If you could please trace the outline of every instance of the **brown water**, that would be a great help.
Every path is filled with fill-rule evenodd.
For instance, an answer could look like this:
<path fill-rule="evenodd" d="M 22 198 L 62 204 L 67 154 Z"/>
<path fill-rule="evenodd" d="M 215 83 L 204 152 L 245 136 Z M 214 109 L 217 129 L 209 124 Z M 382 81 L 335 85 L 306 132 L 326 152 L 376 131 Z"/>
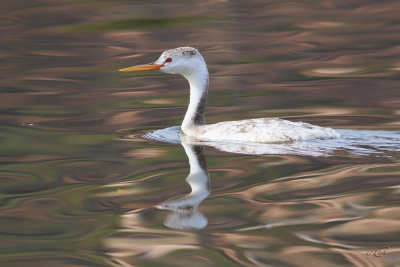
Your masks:
<path fill-rule="evenodd" d="M 1 2 L 0 129 L 0 266 L 352 266 L 400 266 L 400 139 L 393 137 L 400 128 L 400 5 L 398 1 L 235 1 L 223 0 L 193 1 L 132 1 L 22 0 Z M 347 130 L 356 144 L 317 143 L 319 147 L 334 146 L 328 156 L 293 153 L 250 155 L 229 153 L 210 147 L 189 147 L 186 151 L 197 151 L 197 160 L 209 167 L 202 174 L 185 180 L 189 173 L 188 155 L 180 144 L 172 144 L 130 137 L 156 129 L 180 125 L 189 98 L 185 79 L 153 72 L 141 73 L 119 73 L 118 68 L 154 61 L 164 49 L 187 45 L 198 47 L 209 64 L 211 83 L 206 117 L 208 122 L 274 116 Z M 174 203 L 190 199 L 196 207 L 182 209 L 167 209 Z M 198 186 L 199 194 L 186 196 L 191 186 Z M 379 138 L 365 130 L 384 131 Z"/>

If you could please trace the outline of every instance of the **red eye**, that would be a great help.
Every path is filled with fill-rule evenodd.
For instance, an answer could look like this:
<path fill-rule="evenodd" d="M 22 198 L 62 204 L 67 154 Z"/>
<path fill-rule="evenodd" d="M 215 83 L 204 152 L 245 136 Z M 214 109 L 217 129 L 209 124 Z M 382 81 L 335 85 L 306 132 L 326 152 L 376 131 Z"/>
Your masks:
<path fill-rule="evenodd" d="M 172 58 L 167 58 L 165 62 L 172 62 Z"/>

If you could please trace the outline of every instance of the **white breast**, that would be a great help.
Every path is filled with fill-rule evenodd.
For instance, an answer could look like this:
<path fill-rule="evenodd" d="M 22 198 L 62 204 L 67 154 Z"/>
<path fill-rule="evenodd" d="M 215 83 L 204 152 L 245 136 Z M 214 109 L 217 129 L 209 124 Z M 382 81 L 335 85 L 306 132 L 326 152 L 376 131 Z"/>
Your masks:
<path fill-rule="evenodd" d="M 328 139 L 341 137 L 335 130 L 329 128 L 325 128 L 301 122 L 293 122 L 285 120 L 277 119 L 259 118 L 261 119 L 254 119 L 235 121 L 229 121 L 206 125 L 194 125 L 185 131 L 185 134 L 203 141 L 234 141 L 247 142 L 264 143 L 289 142 L 301 140 L 318 139 Z"/>

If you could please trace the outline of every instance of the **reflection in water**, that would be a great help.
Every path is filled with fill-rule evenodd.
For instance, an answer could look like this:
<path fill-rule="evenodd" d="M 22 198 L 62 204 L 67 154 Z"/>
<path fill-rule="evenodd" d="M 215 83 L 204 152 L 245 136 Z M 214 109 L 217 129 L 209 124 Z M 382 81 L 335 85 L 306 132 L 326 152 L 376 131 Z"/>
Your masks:
<path fill-rule="evenodd" d="M 108 254 L 113 258 L 113 260 L 123 266 L 131 266 L 132 259 L 139 258 L 155 259 L 165 257 L 169 254 L 181 250 L 187 251 L 192 250 L 197 251 L 200 247 L 197 240 L 198 236 L 194 233 L 180 231 L 172 232 L 168 229 L 149 229 L 142 226 L 143 215 L 141 212 L 147 209 L 138 209 L 126 213 L 121 216 L 121 223 L 123 230 L 122 235 L 116 235 L 106 240 L 106 245 L 109 250 Z M 168 213 L 164 221 L 164 225 L 172 229 L 201 229 L 207 226 L 208 220 L 197 208 L 202 201 L 210 195 L 210 184 L 206 160 L 204 150 L 204 146 L 181 143 L 189 160 L 190 172 L 186 179 L 192 190 L 189 194 L 183 197 L 164 202 L 156 206 L 158 209 L 167 210 Z M 115 195 L 115 192 L 109 195 Z"/>
<path fill-rule="evenodd" d="M 349 266 L 371 262 L 372 266 L 389 266 L 398 259 L 398 232 L 400 228 L 398 207 L 386 207 L 398 199 L 398 159 L 394 158 L 392 164 L 385 163 L 379 164 L 372 160 L 368 163 L 357 165 L 340 164 L 322 167 L 302 172 L 298 171 L 285 177 L 281 174 L 272 180 L 273 172 L 266 173 L 262 169 L 254 175 L 253 171 L 257 169 L 255 162 L 245 161 L 249 168 L 241 167 L 242 170 L 248 170 L 244 177 L 254 177 L 247 180 L 251 185 L 230 184 L 231 179 L 244 182 L 240 173 L 225 176 L 224 189 L 218 189 L 219 181 L 215 183 L 215 192 L 210 197 L 209 180 L 203 146 L 182 143 L 190 163 L 190 173 L 186 179 L 193 191 L 186 196 L 159 204 L 156 208 L 168 210 L 167 218 L 153 217 L 162 215 L 147 207 L 126 212 L 121 215 L 120 230 L 108 238 L 105 243 L 109 255 L 118 263 L 125 266 L 135 265 L 142 260 L 154 262 L 159 264 L 167 262 L 173 265 L 176 260 L 183 261 L 188 258 L 203 256 L 208 261 L 201 263 L 206 266 L 223 261 L 245 265 L 254 264 L 264 266 L 272 262 L 274 266 L 307 266 L 308 262 L 312 262 L 312 266 L 326 266 L 328 262 L 333 266 Z M 306 165 L 310 163 L 301 157 L 284 155 L 280 159 L 287 159 L 282 168 L 290 167 L 296 169 L 298 165 Z M 143 189 L 138 182 L 133 193 L 139 202 L 141 198 L 140 190 L 148 190 L 143 182 Z M 208 219 L 196 209 L 207 196 L 209 200 L 201 205 L 207 212 Z M 225 257 L 214 259 L 210 253 L 204 252 L 210 250 L 221 252 Z M 270 164 L 268 170 L 273 169 L 277 162 L 267 162 L 273 158 L 268 157 L 263 160 L 265 164 Z M 386 254 L 380 253 L 381 247 L 391 247 Z M 163 219 L 167 228 L 157 225 Z M 184 229 L 203 229 L 200 231 L 180 231 Z M 232 163 L 229 168 L 233 170 L 239 167 Z M 371 251 L 376 251 L 376 255 L 383 256 L 378 259 Z M 165 188 L 157 188 L 158 192 L 164 192 Z M 322 158 L 309 158 L 316 161 Z M 369 158 L 364 155 L 358 158 Z"/>
<path fill-rule="evenodd" d="M 210 194 L 209 178 L 206 160 L 204 152 L 204 146 L 196 145 L 191 145 L 186 143 L 182 143 L 189 160 L 190 168 L 190 172 L 186 179 L 192 190 L 189 194 L 183 197 L 162 203 L 156 208 L 168 210 L 169 212 L 164 224 L 168 227 L 176 229 L 199 229 L 204 228 L 207 224 L 207 218 L 197 210 L 198 205 Z"/>

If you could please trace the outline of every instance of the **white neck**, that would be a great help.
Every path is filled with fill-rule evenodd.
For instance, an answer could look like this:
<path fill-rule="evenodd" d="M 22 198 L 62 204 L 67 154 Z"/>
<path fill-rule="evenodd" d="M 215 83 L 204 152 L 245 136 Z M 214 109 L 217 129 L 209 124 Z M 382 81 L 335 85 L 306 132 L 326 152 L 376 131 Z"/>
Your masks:
<path fill-rule="evenodd" d="M 190 86 L 190 102 L 181 127 L 184 132 L 191 127 L 195 125 L 205 125 L 204 113 L 207 99 L 209 80 L 209 76 L 207 68 L 205 62 L 201 62 L 193 72 L 183 75 L 188 81 Z"/>

